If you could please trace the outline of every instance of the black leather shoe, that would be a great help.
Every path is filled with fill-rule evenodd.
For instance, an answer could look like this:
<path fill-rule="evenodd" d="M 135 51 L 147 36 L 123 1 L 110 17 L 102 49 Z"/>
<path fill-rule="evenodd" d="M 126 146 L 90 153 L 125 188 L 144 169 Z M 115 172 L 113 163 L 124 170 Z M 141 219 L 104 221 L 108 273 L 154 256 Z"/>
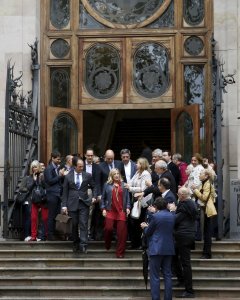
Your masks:
<path fill-rule="evenodd" d="M 184 287 L 184 282 L 182 281 L 177 281 L 174 285 L 173 283 L 173 287 Z"/>
<path fill-rule="evenodd" d="M 195 297 L 194 293 L 190 293 L 186 291 L 185 290 L 182 294 L 178 294 L 174 296 L 177 298 L 195 298 Z"/>
<path fill-rule="evenodd" d="M 212 258 L 211 255 L 207 255 L 205 254 L 201 256 L 200 259 L 211 259 Z"/>
<path fill-rule="evenodd" d="M 79 252 L 79 248 L 78 244 L 74 244 L 73 247 L 73 253 L 78 253 Z"/>

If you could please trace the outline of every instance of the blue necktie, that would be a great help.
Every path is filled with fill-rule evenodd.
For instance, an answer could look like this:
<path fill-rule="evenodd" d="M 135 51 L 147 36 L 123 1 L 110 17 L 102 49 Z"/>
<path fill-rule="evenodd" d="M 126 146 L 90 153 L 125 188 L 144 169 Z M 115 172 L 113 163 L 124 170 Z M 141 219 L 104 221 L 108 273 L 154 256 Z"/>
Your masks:
<path fill-rule="evenodd" d="M 77 175 L 76 179 L 76 183 L 77 189 L 80 189 L 80 173 L 75 174 Z"/>

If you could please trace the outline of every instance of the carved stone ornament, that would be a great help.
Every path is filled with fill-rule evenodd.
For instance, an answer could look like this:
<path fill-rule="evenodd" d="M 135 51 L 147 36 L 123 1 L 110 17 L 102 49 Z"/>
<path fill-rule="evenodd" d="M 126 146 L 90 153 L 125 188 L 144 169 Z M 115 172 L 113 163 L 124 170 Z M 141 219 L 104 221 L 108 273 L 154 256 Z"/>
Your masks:
<path fill-rule="evenodd" d="M 87 53 L 86 58 L 85 81 L 85 85 L 87 90 L 91 96 L 95 98 L 102 99 L 107 99 L 115 95 L 118 90 L 120 86 L 121 67 L 120 62 L 120 56 L 117 49 L 108 44 L 98 43 L 93 46 Z"/>
<path fill-rule="evenodd" d="M 204 18 L 205 13 L 204 12 L 204 0 L 184 0 L 184 18 L 187 23 L 192 26 L 195 26 L 200 25 Z"/>
<path fill-rule="evenodd" d="M 137 92 L 141 95 L 146 98 L 155 98 L 160 96 L 166 92 L 169 86 L 170 80 L 169 68 L 168 65 L 169 61 L 169 57 L 166 48 L 159 44 L 155 43 L 147 43 L 143 44 L 136 50 L 134 58 L 133 77 L 133 84 Z"/>
<path fill-rule="evenodd" d="M 142 27 L 147 25 L 155 20 L 165 12 L 172 0 L 115 0 L 111 1 L 107 0 L 82 0 L 83 4 L 90 14 L 98 21 L 102 23 L 107 26 L 114 28 L 129 28 Z"/>
<path fill-rule="evenodd" d="M 204 47 L 204 43 L 203 43 L 202 39 L 196 36 L 192 36 L 188 38 L 187 38 L 184 43 L 184 47 L 186 52 L 191 55 L 196 56 L 194 55 L 199 55 L 202 51 Z"/>
<path fill-rule="evenodd" d="M 70 46 L 68 42 L 65 40 L 60 38 L 56 40 L 51 44 L 51 53 L 57 58 L 61 59 L 68 55 L 68 54 L 70 50 Z"/>
<path fill-rule="evenodd" d="M 50 5 L 50 19 L 53 26 L 57 29 L 61 29 L 66 28 L 69 23 L 70 19 L 70 1 L 68 0 L 51 0 Z"/>

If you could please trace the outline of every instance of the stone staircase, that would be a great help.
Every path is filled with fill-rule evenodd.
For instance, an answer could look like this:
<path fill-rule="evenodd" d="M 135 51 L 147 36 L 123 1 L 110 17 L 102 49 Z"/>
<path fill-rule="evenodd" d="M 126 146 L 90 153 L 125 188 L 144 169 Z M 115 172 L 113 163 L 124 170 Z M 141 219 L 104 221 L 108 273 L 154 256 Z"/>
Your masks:
<path fill-rule="evenodd" d="M 76 256 L 72 252 L 70 242 L 25 242 L 8 241 L 0 243 L 0 299 L 17 300 L 66 299 L 96 300 L 100 299 L 107 300 L 128 300 L 133 299 L 137 300 L 150 299 L 150 291 L 146 290 L 142 275 L 141 256 L 141 251 L 127 251 L 124 259 L 116 259 L 114 250 L 106 252 L 102 242 L 90 242 L 88 253 Z M 192 254 L 194 289 L 196 293 L 197 299 L 240 299 L 240 242 L 228 241 L 213 242 L 213 260 L 200 260 L 202 244 L 198 243 Z M 174 294 L 182 290 L 179 288 L 174 288 Z"/>

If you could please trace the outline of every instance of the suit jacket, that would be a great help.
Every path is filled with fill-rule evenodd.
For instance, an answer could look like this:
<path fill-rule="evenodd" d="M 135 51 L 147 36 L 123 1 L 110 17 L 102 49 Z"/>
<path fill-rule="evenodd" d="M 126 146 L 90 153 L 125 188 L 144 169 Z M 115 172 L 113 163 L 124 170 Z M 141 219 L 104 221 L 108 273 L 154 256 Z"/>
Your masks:
<path fill-rule="evenodd" d="M 44 177 L 46 190 L 47 194 L 53 194 L 59 196 L 61 195 L 62 189 L 62 183 L 64 179 L 64 176 L 61 176 L 57 175 L 56 171 L 52 163 L 50 163 L 46 168 L 44 171 Z"/>
<path fill-rule="evenodd" d="M 100 163 L 99 168 L 100 166 L 100 178 L 101 192 L 103 189 L 103 187 L 106 182 L 107 182 L 110 170 L 108 165 L 107 162 L 103 161 L 105 162 Z M 114 160 L 113 165 L 114 163 L 114 168 L 117 168 L 120 172 L 123 178 L 125 178 L 125 171 L 122 162 L 118 160 Z"/>
<path fill-rule="evenodd" d="M 131 169 L 130 179 L 134 176 L 137 170 L 136 164 L 131 160 L 130 159 Z M 123 178 L 124 182 L 127 182 L 125 171 L 124 165 L 122 161 L 122 167 L 124 171 L 124 175 L 125 177 Z"/>
<path fill-rule="evenodd" d="M 72 171 L 66 175 L 64 180 L 63 187 L 62 203 L 62 207 L 67 207 L 68 211 L 77 211 L 78 209 L 79 201 L 83 201 L 87 206 L 91 206 L 91 199 L 89 200 L 87 191 L 90 187 L 93 191 L 93 197 L 97 197 L 97 194 L 94 182 L 92 176 L 88 173 L 83 171 L 82 174 L 82 182 L 80 188 L 81 189 L 78 189 L 75 183 L 74 178 L 74 171 Z"/>
<path fill-rule="evenodd" d="M 112 200 L 112 196 L 113 184 L 111 184 L 105 183 L 101 200 L 101 204 L 100 205 L 101 209 L 111 210 Z M 128 189 L 124 188 L 124 184 L 122 183 L 123 197 L 123 208 L 125 212 L 127 207 L 128 208 L 130 209 L 131 207 L 129 195 Z"/>
<path fill-rule="evenodd" d="M 180 183 L 180 175 L 181 177 L 180 171 L 177 165 L 175 164 L 171 161 L 167 166 L 168 166 L 168 170 L 170 170 L 174 178 L 176 183 L 176 184 L 177 189 Z"/>
<path fill-rule="evenodd" d="M 101 195 L 100 178 L 100 169 L 98 164 L 94 163 L 92 163 L 92 177 L 94 181 L 97 193 L 97 195 Z M 83 169 L 86 173 L 86 161 L 84 161 L 84 169 Z"/>
<path fill-rule="evenodd" d="M 144 229 L 145 234 L 148 240 L 149 255 L 174 255 L 175 253 L 173 234 L 174 227 L 175 223 L 175 214 L 170 213 L 168 210 L 161 210 L 153 214 L 150 221 L 149 226 Z"/>
<path fill-rule="evenodd" d="M 163 197 L 166 202 L 169 203 L 173 203 L 177 204 L 176 199 L 176 197 L 174 193 L 170 190 L 169 190 L 164 197 Z"/>
<path fill-rule="evenodd" d="M 150 168 L 152 171 L 151 176 L 152 180 L 152 184 L 155 186 L 159 185 L 158 184 L 159 177 L 155 171 L 155 164 L 153 164 L 153 166 L 152 164 Z"/>
<path fill-rule="evenodd" d="M 170 171 L 166 170 L 163 174 L 162 173 L 160 179 L 165 178 L 167 178 L 170 182 L 171 183 L 170 190 L 176 195 L 177 190 L 176 189 L 176 185 L 175 180 L 173 176 Z M 156 196 L 161 196 L 161 193 L 158 187 L 153 185 L 149 187 L 147 187 L 144 191 L 144 196 L 149 195 L 147 194 L 153 193 L 154 198 L 158 197 Z M 175 197 L 176 199 L 176 196 Z"/>

